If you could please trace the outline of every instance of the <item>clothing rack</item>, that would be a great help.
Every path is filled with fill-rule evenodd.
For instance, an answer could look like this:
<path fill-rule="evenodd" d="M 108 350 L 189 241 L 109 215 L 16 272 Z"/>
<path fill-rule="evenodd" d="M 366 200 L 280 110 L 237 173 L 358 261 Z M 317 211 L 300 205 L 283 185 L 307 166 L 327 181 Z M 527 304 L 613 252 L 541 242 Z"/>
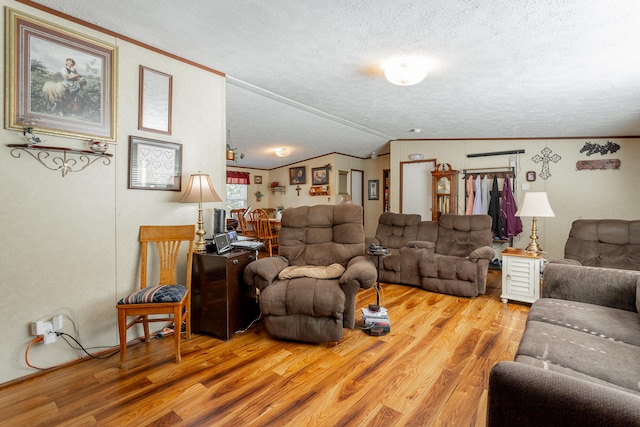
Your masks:
<path fill-rule="evenodd" d="M 483 176 L 486 175 L 493 179 L 494 175 L 497 179 L 502 180 L 508 175 L 511 180 L 513 193 L 517 200 L 517 196 L 516 175 L 515 167 L 496 167 L 492 168 L 488 168 L 466 169 L 463 170 L 462 179 L 462 187 L 465 188 L 465 207 L 468 197 L 466 189 L 466 180 L 470 174 L 473 176 L 479 175 Z M 501 191 L 501 185 L 500 187 L 500 193 Z"/>
<path fill-rule="evenodd" d="M 506 176 L 509 176 L 512 186 L 512 190 L 517 201 L 516 169 L 515 167 L 489 167 L 487 168 L 480 168 L 464 169 L 462 172 L 462 187 L 464 188 L 465 200 L 464 206 L 466 206 L 468 198 L 468 194 L 466 188 L 466 181 L 469 176 L 475 176 L 479 175 L 482 177 L 487 176 L 491 179 L 495 178 L 500 180 L 499 188 L 500 198 L 502 195 L 502 184 Z M 509 246 L 513 246 L 513 238 L 509 238 L 511 239 L 495 241 L 497 243 L 508 243 Z"/>
<path fill-rule="evenodd" d="M 495 167 L 493 168 L 488 168 L 466 169 L 463 170 L 463 179 L 466 179 L 468 175 L 494 175 L 498 178 L 504 179 L 504 177 L 508 175 L 514 182 L 516 177 L 515 172 L 515 167 Z"/>

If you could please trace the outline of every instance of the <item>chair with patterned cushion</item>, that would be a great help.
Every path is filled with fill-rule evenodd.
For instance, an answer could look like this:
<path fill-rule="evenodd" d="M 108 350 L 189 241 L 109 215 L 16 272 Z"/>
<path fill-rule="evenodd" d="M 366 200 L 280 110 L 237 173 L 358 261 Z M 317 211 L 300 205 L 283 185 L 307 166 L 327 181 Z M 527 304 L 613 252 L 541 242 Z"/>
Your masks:
<path fill-rule="evenodd" d="M 127 337 L 127 329 L 136 324 L 143 324 L 145 342 L 150 343 L 149 322 L 164 322 L 173 321 L 174 326 L 175 358 L 176 362 L 180 362 L 181 358 L 180 344 L 181 340 L 181 327 L 184 321 L 186 328 L 186 338 L 189 339 L 191 334 L 190 313 L 190 298 L 191 276 L 193 253 L 193 243 L 195 236 L 195 225 L 177 225 L 173 226 L 141 226 L 139 239 L 141 246 L 140 288 L 139 290 L 119 300 L 117 305 L 118 315 L 118 325 L 120 345 L 120 355 L 119 366 L 123 367 L 126 353 Z M 184 259 L 180 250 L 182 242 L 188 242 L 186 277 L 183 284 L 178 284 L 176 268 L 179 260 Z M 148 248 L 150 243 L 154 243 L 157 248 L 157 259 L 149 254 Z M 151 261 L 158 266 L 159 272 L 157 276 L 152 274 L 150 266 Z M 158 284 L 154 286 L 148 286 L 148 277 L 158 277 Z M 151 315 L 163 315 L 163 317 L 148 317 Z M 128 317 L 135 318 L 128 322 Z"/>

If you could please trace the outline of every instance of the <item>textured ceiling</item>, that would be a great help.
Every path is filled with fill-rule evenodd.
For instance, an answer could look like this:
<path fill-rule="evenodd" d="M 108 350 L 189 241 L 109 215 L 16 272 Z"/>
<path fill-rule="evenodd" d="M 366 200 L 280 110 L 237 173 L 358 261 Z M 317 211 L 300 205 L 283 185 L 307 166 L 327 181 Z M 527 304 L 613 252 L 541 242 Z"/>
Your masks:
<path fill-rule="evenodd" d="M 640 3 L 636 0 L 312 0 L 215 0 L 64 0 L 37 0 L 41 4 L 220 71 L 227 74 L 227 126 L 231 131 L 232 143 L 246 156 L 237 165 L 271 168 L 331 152 L 367 157 L 372 151 L 385 152 L 390 138 L 503 138 L 640 135 Z M 408 87 L 393 86 L 383 78 L 380 63 L 396 54 L 421 54 L 433 64 L 433 69 L 421 84 Z M 290 158 L 277 158 L 270 149 L 285 145 L 293 148 Z M 409 132 L 413 128 L 423 129 L 419 135 Z"/>

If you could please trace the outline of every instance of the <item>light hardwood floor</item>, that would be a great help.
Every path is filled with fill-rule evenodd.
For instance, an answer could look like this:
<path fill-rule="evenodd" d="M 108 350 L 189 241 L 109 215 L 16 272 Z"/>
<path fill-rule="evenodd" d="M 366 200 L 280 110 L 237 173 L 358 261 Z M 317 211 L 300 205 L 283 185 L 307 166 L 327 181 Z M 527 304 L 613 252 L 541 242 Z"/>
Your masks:
<path fill-rule="evenodd" d="M 174 364 L 172 339 L 159 339 L 130 346 L 127 355 L 126 369 L 118 369 L 118 355 L 105 360 L 88 360 L 0 387 L 0 426 L 97 425 L 106 426 L 186 425 L 191 426 L 419 426 L 485 426 L 489 370 L 498 361 L 512 359 L 523 331 L 529 306 L 514 303 L 502 304 L 500 300 L 500 272 L 490 271 L 488 294 L 470 299 L 432 293 L 405 286 L 385 284 L 383 304 L 389 309 L 392 326 L 390 334 L 374 338 L 359 330 L 346 330 L 343 340 L 336 346 L 277 341 L 270 337 L 260 324 L 226 342 L 213 337 L 198 335 L 183 343 L 183 361 Z M 358 308 L 375 301 L 374 291 L 359 292 Z"/>

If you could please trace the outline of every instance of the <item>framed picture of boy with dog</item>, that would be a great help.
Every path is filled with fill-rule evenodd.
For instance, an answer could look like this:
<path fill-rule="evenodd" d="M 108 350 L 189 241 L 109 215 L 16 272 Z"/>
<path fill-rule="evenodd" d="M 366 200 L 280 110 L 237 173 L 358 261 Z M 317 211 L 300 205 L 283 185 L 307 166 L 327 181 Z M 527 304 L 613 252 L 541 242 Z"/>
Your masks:
<path fill-rule="evenodd" d="M 117 47 L 6 7 L 6 29 L 5 94 L 7 98 L 5 113 L 5 128 L 19 130 L 29 127 L 36 129 L 38 133 L 58 135 L 82 139 L 97 139 L 112 143 L 116 142 L 116 77 Z"/>

